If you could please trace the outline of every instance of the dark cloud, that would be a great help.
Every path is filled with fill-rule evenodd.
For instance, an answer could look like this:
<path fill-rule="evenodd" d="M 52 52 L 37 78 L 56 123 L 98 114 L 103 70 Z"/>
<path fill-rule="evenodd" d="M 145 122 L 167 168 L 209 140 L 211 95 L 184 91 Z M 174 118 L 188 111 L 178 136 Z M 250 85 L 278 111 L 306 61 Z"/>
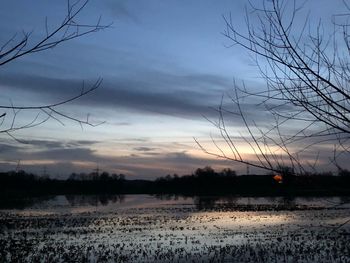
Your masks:
<path fill-rule="evenodd" d="M 142 146 L 143 147 L 138 147 L 134 148 L 134 150 L 143 152 L 147 152 L 156 150 L 157 148 L 146 147 Z"/>
<path fill-rule="evenodd" d="M 67 148 L 65 149 L 52 149 L 41 151 L 33 152 L 30 154 L 30 158 L 34 160 L 47 160 L 68 161 L 93 161 L 97 159 L 99 159 L 94 155 L 95 151 L 87 148 Z"/>
<path fill-rule="evenodd" d="M 227 121 L 227 125 L 242 126 L 241 119 L 237 114 L 238 108 L 230 98 L 231 94 L 231 82 L 222 77 L 208 74 L 189 74 L 185 75 L 165 73 L 158 71 L 145 71 L 135 72 L 137 78 L 133 75 L 125 75 L 118 78 L 105 78 L 101 87 L 92 93 L 69 104 L 80 105 L 82 112 L 90 112 L 94 109 L 123 110 L 135 112 L 142 114 L 158 114 L 175 116 L 185 118 L 204 119 L 203 116 L 215 121 L 220 117 L 217 110 L 223 96 L 223 107 Z M 45 104 L 64 100 L 81 92 L 83 81 L 69 79 L 65 80 L 34 75 L 16 74 L 8 74 L 0 73 L 0 83 L 11 92 L 21 93 L 26 92 L 32 95 L 32 104 L 38 103 Z M 241 108 L 248 120 L 253 120 L 257 124 L 263 124 L 272 119 L 264 105 L 257 105 L 258 101 L 251 98 L 242 101 Z M 287 112 L 292 110 L 289 105 L 283 105 L 278 108 Z M 129 125 L 129 122 L 118 122 L 114 124 L 122 126 Z M 95 81 L 86 81 L 84 86 L 88 88 Z M 23 105 L 24 102 L 15 101 L 15 105 Z M 269 104 L 268 108 L 276 105 Z"/>
<path fill-rule="evenodd" d="M 73 102 L 73 103 L 90 108 L 95 107 L 113 109 L 123 108 L 132 111 L 172 115 L 184 117 L 201 117 L 203 115 L 211 115 L 213 111 L 208 108 L 215 103 L 215 98 L 220 98 L 223 91 L 228 84 L 225 80 L 217 76 L 207 75 L 188 75 L 184 76 L 168 74 L 159 72 L 152 72 L 148 74 L 144 73 L 137 79 L 130 77 L 121 78 L 113 80 L 109 79 L 104 80 L 102 87 L 93 93 Z M 80 93 L 83 81 L 65 79 L 65 80 L 31 75 L 23 75 L 0 74 L 0 85 L 7 87 L 12 92 L 23 92 L 32 93 L 36 99 L 30 103 L 52 103 L 69 98 Z M 19 101 L 15 101 L 15 105 L 19 105 Z M 91 86 L 94 82 L 90 81 Z M 86 87 L 90 86 L 87 82 Z"/>
<path fill-rule="evenodd" d="M 78 141 L 69 140 L 65 141 L 43 140 L 26 140 L 22 143 L 12 144 L 8 142 L 4 142 L 0 143 L 0 158 L 11 160 L 51 160 L 58 161 L 62 160 L 73 161 L 90 161 L 96 159 L 95 152 L 87 147 L 97 143 L 98 141 L 76 140 Z"/>
<path fill-rule="evenodd" d="M 119 20 L 122 18 L 125 19 L 135 22 L 139 22 L 138 18 L 134 15 L 136 14 L 131 13 L 128 7 L 127 6 L 127 1 L 120 0 L 114 1 L 116 0 L 109 0 L 107 1 L 103 1 L 103 3 L 112 16 Z"/>
<path fill-rule="evenodd" d="M 100 141 L 96 140 L 77 140 L 75 141 L 68 141 L 67 145 L 72 146 L 92 146 L 92 145 L 100 143 Z"/>
<path fill-rule="evenodd" d="M 6 144 L 0 144 L 0 155 L 15 155 L 18 151 L 20 148 L 17 146 Z"/>
<path fill-rule="evenodd" d="M 48 103 L 56 102 L 59 100 L 63 100 L 80 93 L 82 88 L 83 81 L 73 80 L 64 80 L 56 78 L 52 78 L 34 75 L 18 74 L 0 74 L 0 85 L 2 85 L 4 89 L 8 89 L 9 93 L 15 92 L 20 93 L 24 93 L 35 96 L 36 99 L 31 100 L 32 102 L 25 100 L 26 105 L 29 103 L 38 103 L 44 99 Z M 23 101 L 20 101 L 21 97 L 18 97 L 17 100 L 12 100 L 15 106 L 21 106 L 18 101 L 23 104 Z M 8 105 L 12 102 L 8 101 Z"/>
<path fill-rule="evenodd" d="M 38 148 L 47 148 L 51 149 L 58 148 L 66 148 L 84 146 L 90 146 L 100 142 L 99 141 L 93 140 L 75 140 L 77 141 L 69 140 L 63 141 L 45 140 L 21 140 L 22 144 L 30 145 L 34 146 Z"/>
<path fill-rule="evenodd" d="M 66 145 L 62 142 L 58 141 L 40 140 L 22 140 L 22 143 L 34 146 L 41 148 L 60 148 L 65 146 Z"/>

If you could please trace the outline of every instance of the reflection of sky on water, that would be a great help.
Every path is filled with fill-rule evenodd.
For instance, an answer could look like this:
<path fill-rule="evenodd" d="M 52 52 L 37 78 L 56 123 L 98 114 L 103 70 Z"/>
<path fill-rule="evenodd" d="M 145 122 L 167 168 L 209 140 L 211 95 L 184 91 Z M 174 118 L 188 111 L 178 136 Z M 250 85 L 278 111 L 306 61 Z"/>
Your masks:
<path fill-rule="evenodd" d="M 69 259 L 79 255 L 90 257 L 89 262 L 101 262 L 95 256 L 121 255 L 132 256 L 127 262 L 174 262 L 174 256 L 183 257 L 183 262 L 215 261 L 222 256 L 229 262 L 261 262 L 258 260 L 243 260 L 253 251 L 263 256 L 266 262 L 284 262 L 285 255 L 303 255 L 306 262 L 329 262 L 323 251 L 332 247 L 334 258 L 339 258 L 340 254 L 347 256 L 344 261 L 334 260 L 334 262 L 348 262 L 348 255 L 344 249 L 349 243 L 349 236 L 338 233 L 328 235 L 331 229 L 347 220 L 350 209 L 328 209 L 342 198 L 297 198 L 293 200 L 279 197 L 273 198 L 196 197 L 192 198 L 164 196 L 160 197 L 145 195 L 131 195 L 119 196 L 80 195 L 76 196 L 58 196 L 51 199 L 44 199 L 21 210 L 17 209 L 0 210 L 0 218 L 5 224 L 0 226 L 0 243 L 0 251 L 7 249 L 14 255 L 21 253 L 18 244 L 22 243 L 29 254 L 36 254 L 41 260 L 48 255 L 60 257 L 61 251 L 70 251 Z M 286 203 L 294 205 L 299 204 L 321 205 L 326 209 L 282 210 L 263 210 Z M 262 206 L 262 210 L 240 210 L 227 209 L 223 207 L 246 207 L 249 203 L 253 208 Z M 39 241 L 32 249 L 26 242 Z M 343 233 L 350 233 L 349 225 L 345 225 Z M 6 246 L 10 239 L 16 246 Z"/>
<path fill-rule="evenodd" d="M 229 196 L 225 197 L 215 196 L 204 196 L 188 197 L 168 195 L 157 196 L 145 195 L 58 195 L 60 196 L 26 199 L 24 204 L 23 202 L 23 207 L 16 207 L 17 203 L 12 207 L 10 205 L 4 209 L 0 209 L 0 211 L 4 211 L 21 214 L 48 214 L 77 213 L 98 212 L 105 213 L 119 211 L 130 209 L 167 208 L 181 207 L 190 209 L 189 212 L 193 211 L 229 209 L 234 210 L 237 208 L 264 210 L 268 210 L 280 207 L 294 209 L 295 207 L 316 208 L 325 208 L 329 207 L 342 208 L 350 208 L 349 198 L 345 197 L 297 197 L 293 198 L 281 197 L 239 197 Z"/>
<path fill-rule="evenodd" d="M 277 212 L 273 211 L 267 212 L 263 212 L 260 211 L 258 212 L 205 212 L 197 213 L 193 216 L 194 220 L 198 217 L 203 217 L 208 216 L 208 218 L 215 218 L 215 223 L 218 229 L 222 228 L 229 229 L 236 229 L 239 227 L 243 227 L 255 225 L 253 226 L 258 227 L 265 227 L 280 224 L 291 223 L 296 220 L 291 213 L 283 211 L 284 212 Z"/>

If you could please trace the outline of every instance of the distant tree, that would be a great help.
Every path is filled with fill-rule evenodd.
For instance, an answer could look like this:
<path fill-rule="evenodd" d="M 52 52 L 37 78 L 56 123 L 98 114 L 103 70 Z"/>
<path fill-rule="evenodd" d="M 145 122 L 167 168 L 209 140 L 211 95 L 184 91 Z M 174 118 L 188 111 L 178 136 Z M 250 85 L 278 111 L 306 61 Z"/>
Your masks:
<path fill-rule="evenodd" d="M 169 174 L 167 175 L 166 175 L 164 179 L 167 181 L 171 181 L 172 180 L 172 176 Z"/>
<path fill-rule="evenodd" d="M 97 19 L 97 23 L 87 24 L 79 22 L 78 16 L 85 8 L 90 0 L 77 0 L 72 3 L 67 0 L 67 12 L 61 23 L 50 28 L 48 21 L 46 17 L 42 38 L 38 40 L 32 39 L 32 32 L 23 32 L 22 34 L 14 33 L 13 36 L 4 43 L 0 44 L 0 67 L 4 66 L 10 63 L 18 61 L 21 57 L 51 49 L 63 43 L 83 36 L 92 33 L 108 28 L 110 26 L 100 24 L 101 17 Z M 63 111 L 61 107 L 86 95 L 94 91 L 101 85 L 102 80 L 100 77 L 92 86 L 88 87 L 82 86 L 80 93 L 67 99 L 50 104 L 34 105 L 14 105 L 11 100 L 8 104 L 0 105 L 0 133 L 6 134 L 15 139 L 13 133 L 19 130 L 31 128 L 42 124 L 51 119 L 63 124 L 62 120 L 70 120 L 81 125 L 88 125 L 93 126 L 97 125 L 90 122 L 89 115 L 84 119 L 75 117 L 74 113 L 67 113 Z M 35 117 L 24 124 L 19 124 L 17 121 L 19 114 L 24 111 L 27 112 L 36 112 Z"/>
<path fill-rule="evenodd" d="M 119 179 L 120 181 L 124 181 L 125 179 L 125 175 L 123 174 L 119 174 Z"/>
<path fill-rule="evenodd" d="M 68 178 L 68 180 L 77 180 L 79 176 L 79 175 L 75 173 L 71 173 Z"/>
<path fill-rule="evenodd" d="M 92 179 L 90 180 L 97 181 L 100 179 L 100 176 L 98 172 L 93 172 L 89 173 L 88 177 Z"/>
<path fill-rule="evenodd" d="M 237 175 L 236 172 L 236 171 L 230 169 L 230 168 L 226 168 L 222 170 L 220 174 L 223 176 L 229 177 L 233 177 Z"/>
<path fill-rule="evenodd" d="M 285 185 L 290 185 L 292 184 L 294 180 L 295 172 L 293 167 L 283 166 L 279 166 L 278 169 L 280 172 L 283 178 L 282 179 L 282 183 Z"/>
<path fill-rule="evenodd" d="M 214 176 L 216 174 L 214 169 L 209 166 L 207 166 L 203 168 L 199 168 L 195 171 L 194 175 L 197 177 L 207 177 Z"/>
<path fill-rule="evenodd" d="M 102 172 L 99 178 L 99 179 L 103 181 L 107 181 L 111 179 L 110 175 L 108 174 L 110 173 L 103 171 L 105 172 Z"/>
<path fill-rule="evenodd" d="M 288 174 L 304 174 L 317 171 L 320 150 L 316 147 L 322 145 L 334 145 L 333 149 L 328 149 L 330 162 L 338 166 L 339 159 L 344 156 L 349 156 L 350 114 L 350 63 L 349 59 L 350 49 L 349 19 L 350 7 L 344 0 L 344 12 L 340 15 L 333 15 L 333 23 L 330 27 L 335 30 L 328 35 L 321 22 L 315 25 L 311 23 L 307 15 L 302 22 L 299 15 L 302 9 L 295 1 L 279 0 L 257 1 L 247 9 L 246 18 L 247 26 L 246 30 L 237 27 L 229 15 L 224 17 L 226 28 L 224 34 L 233 46 L 240 46 L 251 54 L 268 86 L 260 91 L 249 91 L 244 84 L 240 86 L 235 81 L 233 94 L 228 97 L 235 107 L 229 108 L 223 101 L 217 110 L 219 120 L 211 121 L 221 135 L 219 139 L 212 138 L 216 150 L 212 151 L 197 141 L 202 150 L 208 154 L 277 173 Z M 249 99 L 256 102 L 256 111 L 264 112 L 266 123 L 250 118 L 244 103 Z M 242 121 L 245 132 L 240 131 L 241 136 L 232 133 L 228 118 L 238 119 Z M 248 149 L 255 154 L 255 160 L 243 154 Z M 293 170 L 283 170 L 287 166 Z M 309 158 L 313 152 L 314 160 Z"/>
<path fill-rule="evenodd" d="M 346 169 L 341 169 L 340 171 L 339 169 L 338 175 L 341 176 L 350 178 L 350 171 Z"/>
<path fill-rule="evenodd" d="M 118 180 L 119 179 L 119 175 L 118 175 L 114 173 L 111 175 L 112 180 Z"/>

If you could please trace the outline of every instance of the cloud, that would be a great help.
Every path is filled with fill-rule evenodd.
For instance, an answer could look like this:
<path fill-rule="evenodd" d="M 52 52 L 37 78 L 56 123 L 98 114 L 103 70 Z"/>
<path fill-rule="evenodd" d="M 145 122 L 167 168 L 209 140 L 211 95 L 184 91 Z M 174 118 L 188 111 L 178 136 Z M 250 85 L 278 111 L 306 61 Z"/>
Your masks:
<path fill-rule="evenodd" d="M 131 112 L 141 115 L 162 115 L 173 116 L 188 119 L 205 120 L 204 116 L 213 121 L 218 121 L 219 115 L 217 109 L 224 94 L 223 105 L 226 127 L 245 127 L 242 119 L 237 113 L 239 108 L 232 101 L 229 96 L 231 89 L 229 81 L 223 77 L 207 74 L 188 74 L 184 75 L 172 73 L 167 73 L 153 70 L 149 71 L 134 72 L 138 77 L 128 75 L 117 77 L 107 77 L 103 82 L 101 87 L 92 93 L 87 95 L 82 98 L 64 106 L 66 110 L 74 110 L 74 114 L 81 114 L 92 113 L 99 119 L 104 119 L 94 113 L 102 110 L 123 112 L 127 115 Z M 80 93 L 83 82 L 75 79 L 61 79 L 45 77 L 36 75 L 15 74 L 8 74 L 0 73 L 0 84 L 8 90 L 7 94 L 15 93 L 20 94 L 26 93 L 32 97 L 31 104 L 46 104 L 64 100 Z M 256 124 L 260 126 L 271 125 L 273 118 L 263 105 L 257 106 L 258 101 L 247 99 L 241 102 L 241 108 L 247 120 L 252 126 Z M 28 100 L 19 103 L 18 99 L 24 96 L 13 95 L 17 99 L 14 105 L 24 105 Z M 288 104 L 279 108 L 287 112 L 292 110 Z M 119 126 L 129 126 L 129 122 L 113 122 Z M 93 81 L 87 81 L 84 86 L 92 85 Z M 271 103 L 267 106 L 274 107 Z M 75 108 L 71 109 L 72 104 Z"/>
<path fill-rule="evenodd" d="M 92 146 L 92 145 L 100 143 L 100 141 L 96 140 L 77 140 L 75 141 L 68 141 L 67 145 L 70 146 Z"/>
<path fill-rule="evenodd" d="M 130 11 L 128 7 L 127 6 L 128 1 L 116 0 L 118 1 L 112 0 L 108 0 L 110 1 L 103 1 L 103 4 L 113 17 L 117 18 L 119 21 L 121 18 L 129 20 L 136 23 L 139 22 L 138 18 L 132 13 Z"/>
<path fill-rule="evenodd" d="M 25 144 L 33 146 L 40 148 L 48 148 L 52 149 L 55 148 L 59 148 L 64 147 L 65 144 L 62 142 L 58 141 L 40 140 L 22 140 L 23 144 Z"/>
<path fill-rule="evenodd" d="M 147 152 L 156 150 L 157 148 L 146 147 L 142 146 L 143 147 L 135 147 L 134 150 L 143 152 Z"/>
<path fill-rule="evenodd" d="M 129 179 L 134 178 L 146 178 L 151 179 L 171 173 L 186 174 L 190 173 L 199 167 L 210 165 L 221 167 L 227 167 L 227 162 L 220 160 L 201 159 L 190 155 L 184 151 L 177 151 L 165 153 L 159 152 L 153 152 L 158 148 L 142 146 L 132 148 L 136 151 L 140 152 L 140 155 L 131 153 L 123 156 L 116 156 L 104 155 L 94 149 L 88 148 L 87 141 L 76 141 L 60 142 L 40 140 L 33 140 L 31 144 L 24 144 L 14 145 L 2 143 L 0 149 L 1 171 L 16 169 L 17 161 L 21 159 L 20 167 L 29 171 L 40 174 L 44 166 L 51 175 L 65 178 L 72 172 L 91 172 L 98 164 L 101 170 L 105 170 L 110 172 L 123 173 L 129 175 Z M 74 144 L 81 146 L 73 147 Z"/>
<path fill-rule="evenodd" d="M 184 117 L 189 117 L 202 118 L 202 115 L 211 115 L 213 111 L 209 107 L 214 105 L 216 98 L 219 99 L 223 91 L 228 84 L 224 79 L 217 76 L 195 74 L 197 75 L 177 75 L 158 72 L 142 72 L 137 80 L 131 76 L 127 76 L 113 79 L 111 78 L 104 80 L 102 87 L 93 93 L 71 103 L 87 108 L 125 109 L 142 113 L 153 113 Z M 79 80 L 50 78 L 36 75 L 0 74 L 0 85 L 8 89 L 9 93 L 17 93 L 17 95 L 24 92 L 32 96 L 31 104 L 37 103 L 46 104 L 64 100 L 81 92 L 83 82 Z M 19 102 L 19 96 L 13 95 L 17 98 L 14 102 L 15 105 L 23 105 L 26 101 Z M 4 100 L 2 104 L 6 103 Z"/>
<path fill-rule="evenodd" d="M 22 160 L 52 160 L 57 161 L 61 160 L 74 161 L 82 161 L 87 160 L 87 161 L 95 159 L 95 151 L 88 148 L 95 144 L 99 143 L 99 141 L 75 140 L 58 141 L 52 140 L 24 140 L 24 143 L 17 143 L 3 140 L 0 144 L 0 159 L 15 160 L 21 159 Z"/>
<path fill-rule="evenodd" d="M 14 155 L 18 152 L 19 148 L 19 147 L 11 145 L 5 144 L 0 144 L 0 155 Z"/>
<path fill-rule="evenodd" d="M 68 140 L 64 141 L 44 140 L 31 140 L 25 139 L 27 140 L 21 140 L 21 142 L 25 145 L 30 145 L 40 149 L 41 148 L 55 149 L 56 148 L 68 148 L 84 146 L 91 146 L 100 142 L 96 140 Z"/>
<path fill-rule="evenodd" d="M 35 152 L 30 153 L 30 157 L 34 160 L 39 159 L 37 160 L 41 160 L 72 161 L 87 161 L 85 162 L 92 161 L 99 159 L 94 155 L 95 151 L 91 149 L 85 148 L 68 148 L 64 149 L 52 149 Z"/>
<path fill-rule="evenodd" d="M 40 174 L 44 165 L 50 174 L 59 176 L 65 178 L 72 172 L 91 172 L 98 165 L 101 170 L 105 170 L 109 172 L 122 173 L 127 174 L 129 179 L 136 178 L 144 178 L 153 179 L 157 177 L 175 173 L 180 174 L 189 174 L 198 168 L 206 166 L 211 166 L 218 170 L 229 167 L 235 170 L 239 173 L 245 172 L 246 166 L 222 159 L 211 159 L 210 156 L 204 157 L 198 157 L 190 154 L 186 151 L 179 149 L 169 152 L 165 152 L 159 147 L 140 146 L 131 148 L 138 153 L 130 153 L 119 156 L 104 154 L 102 150 L 92 149 L 90 141 L 68 141 L 60 142 L 40 140 L 32 140 L 32 144 L 16 144 L 4 143 L 0 144 L 0 150 L 1 170 L 6 170 L 15 169 L 18 160 L 21 160 L 21 169 L 27 169 L 32 172 Z M 303 162 L 313 163 L 318 156 L 317 168 L 327 170 L 331 170 L 335 168 L 330 166 L 328 157 L 330 147 L 323 147 L 316 145 L 315 149 L 306 152 L 302 154 Z M 255 155 L 246 155 L 247 160 L 254 160 Z M 346 159 L 339 159 L 339 163 L 345 167 Z M 320 153 L 315 154 L 315 150 Z M 94 141 L 91 143 L 100 143 Z M 263 171 L 255 171 L 260 173 Z"/>

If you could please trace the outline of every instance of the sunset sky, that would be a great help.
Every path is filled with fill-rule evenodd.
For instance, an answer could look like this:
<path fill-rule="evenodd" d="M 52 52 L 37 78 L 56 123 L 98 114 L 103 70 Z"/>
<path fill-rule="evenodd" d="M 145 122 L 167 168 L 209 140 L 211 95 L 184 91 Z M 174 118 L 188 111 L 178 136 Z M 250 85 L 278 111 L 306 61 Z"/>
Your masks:
<path fill-rule="evenodd" d="M 99 77 L 104 78 L 101 87 L 92 93 L 61 108 L 64 112 L 83 118 L 89 113 L 92 123 L 105 122 L 97 127 L 81 126 L 68 120 L 63 120 L 65 126 L 52 119 L 37 127 L 12 133 L 22 144 L 5 134 L 0 134 L 0 171 L 14 170 L 19 160 L 22 169 L 41 174 L 44 170 L 53 176 L 64 177 L 73 172 L 90 172 L 98 166 L 101 170 L 125 174 L 130 178 L 153 178 L 171 173 L 185 174 L 193 172 L 196 168 L 208 165 L 218 168 L 229 167 L 244 174 L 246 167 L 208 156 L 201 151 L 194 141 L 194 137 L 209 147 L 213 147 L 210 143 L 210 135 L 217 136 L 217 131 L 206 119 L 218 118 L 214 108 L 220 104 L 222 96 L 232 91 L 234 78 L 237 82 L 245 81 L 246 85 L 255 90 L 263 89 L 265 85 L 247 52 L 238 47 L 228 48 L 230 41 L 221 34 L 225 29 L 225 24 L 222 16 L 230 14 L 237 28 L 245 28 L 244 7 L 249 2 L 245 0 L 225 1 L 170 1 L 152 0 L 132 1 L 110 0 L 91 0 L 78 18 L 81 23 L 94 24 L 102 15 L 102 24 L 114 23 L 108 29 L 66 42 L 52 49 L 26 56 L 0 67 L 0 104 L 5 105 L 30 105 L 54 103 L 79 93 L 83 84 L 92 85 Z M 17 32 L 18 40 L 23 32 L 31 32 L 32 41 L 45 36 L 45 16 L 51 28 L 61 22 L 65 15 L 67 1 L 21 0 L 2 0 L 0 11 L 0 47 Z M 332 14 L 343 11 L 342 1 L 310 0 L 305 6 L 305 13 L 311 10 L 311 18 L 317 21 L 320 17 L 328 24 Z M 261 123 L 266 123 L 263 111 L 255 110 L 252 102 L 247 109 L 250 117 Z M 37 112 L 20 112 L 16 121 L 25 124 L 35 116 Z M 242 130 L 242 123 L 234 119 L 229 124 L 234 137 Z"/>

